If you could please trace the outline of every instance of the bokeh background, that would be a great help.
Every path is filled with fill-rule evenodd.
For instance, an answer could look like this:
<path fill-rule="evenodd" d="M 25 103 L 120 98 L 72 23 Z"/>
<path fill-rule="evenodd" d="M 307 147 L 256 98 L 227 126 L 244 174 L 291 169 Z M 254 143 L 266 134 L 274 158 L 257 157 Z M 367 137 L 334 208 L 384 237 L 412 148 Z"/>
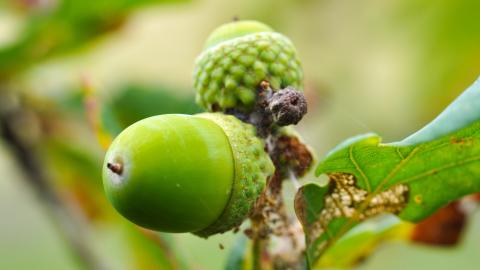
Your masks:
<path fill-rule="evenodd" d="M 88 269 L 93 265 L 114 269 L 161 269 L 176 257 L 185 269 L 222 269 L 235 237 L 231 232 L 204 240 L 188 234 L 164 235 L 139 230 L 116 214 L 103 196 L 100 173 L 105 141 L 101 134 L 114 133 L 136 120 L 159 113 L 193 113 L 201 111 L 194 103 L 191 75 L 194 61 L 210 31 L 235 17 L 260 20 L 290 37 L 298 49 L 305 73 L 305 89 L 310 112 L 297 128 L 319 157 L 347 137 L 366 132 L 378 133 L 387 141 L 399 140 L 428 122 L 480 75 L 480 1 L 421 0 L 365 1 L 331 0 L 251 0 L 233 1 L 211 0 L 171 1 L 145 0 L 0 0 L 0 107 L 2 138 L 0 142 L 0 269 Z M 386 243 L 361 265 L 360 269 L 476 269 L 480 263 L 480 214 L 474 211 L 459 245 L 452 248 L 430 247 L 402 242 Z M 292 191 L 285 194 L 292 200 L 294 195 Z M 305 181 L 315 181 L 312 175 Z"/>

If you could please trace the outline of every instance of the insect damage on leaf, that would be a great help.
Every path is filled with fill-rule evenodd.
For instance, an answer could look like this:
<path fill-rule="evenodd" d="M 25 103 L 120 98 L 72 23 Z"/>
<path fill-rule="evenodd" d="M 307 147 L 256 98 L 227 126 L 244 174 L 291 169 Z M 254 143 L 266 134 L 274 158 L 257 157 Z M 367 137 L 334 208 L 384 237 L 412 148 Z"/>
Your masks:
<path fill-rule="evenodd" d="M 356 221 L 361 221 L 367 218 L 383 213 L 398 213 L 404 208 L 407 201 L 408 191 L 408 187 L 402 184 L 396 185 L 384 191 L 373 195 L 362 189 L 355 186 L 356 180 L 354 175 L 345 173 L 333 173 L 329 175 L 330 180 L 329 193 L 324 198 L 323 202 L 324 206 L 319 216 L 313 224 L 311 224 L 309 230 L 311 237 L 309 237 L 310 241 L 315 240 L 327 231 L 328 225 L 333 219 L 343 217 L 352 219 Z M 322 249 L 321 245 L 318 249 Z M 326 245 L 325 241 L 323 244 Z"/>
<path fill-rule="evenodd" d="M 469 88 L 434 120 L 419 131 L 399 142 L 389 143 L 382 143 L 380 137 L 374 134 L 367 134 L 350 138 L 340 144 L 327 154 L 317 167 L 315 175 L 328 174 L 331 180 L 329 186 L 323 187 L 313 184 L 304 185 L 297 193 L 295 210 L 304 227 L 306 235 L 308 263 L 313 267 L 317 265 L 321 256 L 338 242 L 361 222 L 371 216 L 384 212 L 397 215 L 400 219 L 411 222 L 420 222 L 450 202 L 472 193 L 480 192 L 480 122 L 480 80 Z"/>

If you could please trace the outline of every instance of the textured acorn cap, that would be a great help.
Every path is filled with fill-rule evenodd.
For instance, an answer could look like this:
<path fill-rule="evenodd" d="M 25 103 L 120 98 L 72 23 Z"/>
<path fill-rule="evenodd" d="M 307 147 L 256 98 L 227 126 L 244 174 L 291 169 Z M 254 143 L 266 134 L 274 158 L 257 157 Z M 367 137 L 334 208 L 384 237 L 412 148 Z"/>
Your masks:
<path fill-rule="evenodd" d="M 268 155 L 264 149 L 264 143 L 256 135 L 255 128 L 251 125 L 243 122 L 233 116 L 216 113 L 202 113 L 195 116 L 211 120 L 217 124 L 223 129 L 229 140 L 232 149 L 235 166 L 233 186 L 230 199 L 225 209 L 218 219 L 212 224 L 206 228 L 194 233 L 202 237 L 207 237 L 213 234 L 220 233 L 230 230 L 235 227 L 239 226 L 248 215 L 257 199 L 264 189 L 266 184 L 266 180 L 274 173 L 274 166 Z"/>
<path fill-rule="evenodd" d="M 291 41 L 285 36 L 279 33 L 273 32 L 271 28 L 261 23 L 253 21 L 239 21 L 220 26 L 207 40 L 206 49 L 197 57 L 194 73 L 194 86 L 197 92 L 197 104 L 210 111 L 224 111 L 229 108 L 236 108 L 247 112 L 251 110 L 255 102 L 257 90 L 261 81 L 268 80 L 274 91 L 291 85 L 298 90 L 302 90 L 303 73 L 300 62 L 297 57 L 297 52 Z"/>

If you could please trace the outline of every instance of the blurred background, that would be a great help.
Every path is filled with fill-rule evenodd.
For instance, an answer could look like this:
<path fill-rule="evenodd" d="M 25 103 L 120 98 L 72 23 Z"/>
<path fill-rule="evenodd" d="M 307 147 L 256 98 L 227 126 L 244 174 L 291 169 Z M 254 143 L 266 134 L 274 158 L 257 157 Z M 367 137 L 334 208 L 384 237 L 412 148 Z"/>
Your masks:
<path fill-rule="evenodd" d="M 172 265 L 185 269 L 222 269 L 237 236 L 229 233 L 204 240 L 188 234 L 156 234 L 138 229 L 116 214 L 103 195 L 100 174 L 104 150 L 109 134 L 114 134 L 135 121 L 148 116 L 163 113 L 193 113 L 201 111 L 195 104 L 191 75 L 195 58 L 202 49 L 204 40 L 215 27 L 236 17 L 263 21 L 291 38 L 298 50 L 305 72 L 305 90 L 309 103 L 309 113 L 297 128 L 319 157 L 347 137 L 366 132 L 378 133 L 387 141 L 399 140 L 427 123 L 480 75 L 480 1 L 418 0 L 385 1 L 379 0 L 354 1 L 340 0 L 249 0 L 237 1 L 203 0 L 180 1 L 174 0 L 0 0 L 0 187 L 0 269 L 88 269 L 99 267 L 110 269 L 167 269 Z M 468 220 L 460 241 L 455 247 L 435 247 L 401 241 L 385 243 L 359 267 L 365 269 L 476 269 L 480 263 L 480 213 L 474 210 Z M 287 200 L 293 200 L 294 191 L 286 192 Z M 311 175 L 305 181 L 316 181 Z"/>

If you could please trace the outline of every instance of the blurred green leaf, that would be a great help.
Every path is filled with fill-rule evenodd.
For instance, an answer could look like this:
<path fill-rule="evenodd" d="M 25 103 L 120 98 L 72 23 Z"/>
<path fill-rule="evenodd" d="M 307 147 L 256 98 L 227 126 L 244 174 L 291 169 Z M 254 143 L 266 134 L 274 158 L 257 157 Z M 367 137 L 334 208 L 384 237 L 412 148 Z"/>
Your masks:
<path fill-rule="evenodd" d="M 124 87 L 110 102 L 102 105 L 101 117 L 104 127 L 113 135 L 115 135 L 128 126 L 139 120 L 152 116 L 162 114 L 176 113 L 181 114 L 192 114 L 200 112 L 200 108 L 196 105 L 192 96 L 182 97 L 174 94 L 176 90 L 160 87 L 154 87 L 135 85 Z"/>
<path fill-rule="evenodd" d="M 186 264 L 173 248 L 174 243 L 169 234 L 160 234 L 137 227 L 131 224 L 126 224 L 126 232 L 128 236 L 130 247 L 135 258 L 135 262 L 133 262 L 132 269 L 151 269 L 176 270 L 189 269 Z"/>
<path fill-rule="evenodd" d="M 315 184 L 309 184 L 301 188 L 297 194 L 295 202 L 296 213 L 303 225 L 306 233 L 308 259 L 310 264 L 316 265 L 321 256 L 347 232 L 364 220 L 382 213 L 394 213 L 404 220 L 417 222 L 427 217 L 446 204 L 467 194 L 480 192 L 480 107 L 480 81 L 471 86 L 432 122 L 416 133 L 400 142 L 389 144 L 381 144 L 381 138 L 373 133 L 351 138 L 337 146 L 317 167 L 316 174 L 329 174 L 330 182 L 328 186 L 320 187 Z"/>
<path fill-rule="evenodd" d="M 225 267 L 226 270 L 243 270 L 247 268 L 249 264 L 247 258 L 248 252 L 249 250 L 248 239 L 243 233 L 236 238 L 234 245 L 230 251 L 227 260 Z"/>
<path fill-rule="evenodd" d="M 9 46 L 0 50 L 0 79 L 10 76 L 37 61 L 81 47 L 94 39 L 119 28 L 124 22 L 129 14 L 135 9 L 149 4 L 169 2 L 177 2 L 181 0 L 107 0 L 97 1 L 68 0 L 64 1 L 34 1 L 24 4 L 27 10 L 26 23 L 24 31 L 18 40 Z"/>
<path fill-rule="evenodd" d="M 59 139 L 50 139 L 44 141 L 44 147 L 52 165 L 63 174 L 70 172 L 80 176 L 94 186 L 100 190 L 102 186 L 101 177 L 101 170 L 102 162 L 89 151 L 77 144 L 73 144 Z"/>
<path fill-rule="evenodd" d="M 477 12 L 480 8 L 480 1 L 473 0 L 453 1 L 444 0 L 438 1 L 424 1 L 409 0 L 405 1 L 398 1 L 392 21 L 398 27 L 391 32 L 402 31 L 409 31 L 411 35 L 405 38 L 415 39 L 419 47 L 413 65 L 412 80 L 416 82 L 416 90 L 423 90 L 415 92 L 416 99 L 420 102 L 426 102 L 435 97 L 435 102 L 420 108 L 427 117 L 431 117 L 431 113 L 448 103 L 451 98 L 458 94 L 459 86 L 469 81 L 480 73 L 480 68 L 478 64 L 480 60 L 480 27 L 478 27 Z"/>
<path fill-rule="evenodd" d="M 387 215 L 378 219 L 365 221 L 347 233 L 321 257 L 318 263 L 318 268 L 350 269 L 362 261 L 374 251 L 382 242 L 408 238 L 412 225 L 401 221 L 393 216 Z"/>

